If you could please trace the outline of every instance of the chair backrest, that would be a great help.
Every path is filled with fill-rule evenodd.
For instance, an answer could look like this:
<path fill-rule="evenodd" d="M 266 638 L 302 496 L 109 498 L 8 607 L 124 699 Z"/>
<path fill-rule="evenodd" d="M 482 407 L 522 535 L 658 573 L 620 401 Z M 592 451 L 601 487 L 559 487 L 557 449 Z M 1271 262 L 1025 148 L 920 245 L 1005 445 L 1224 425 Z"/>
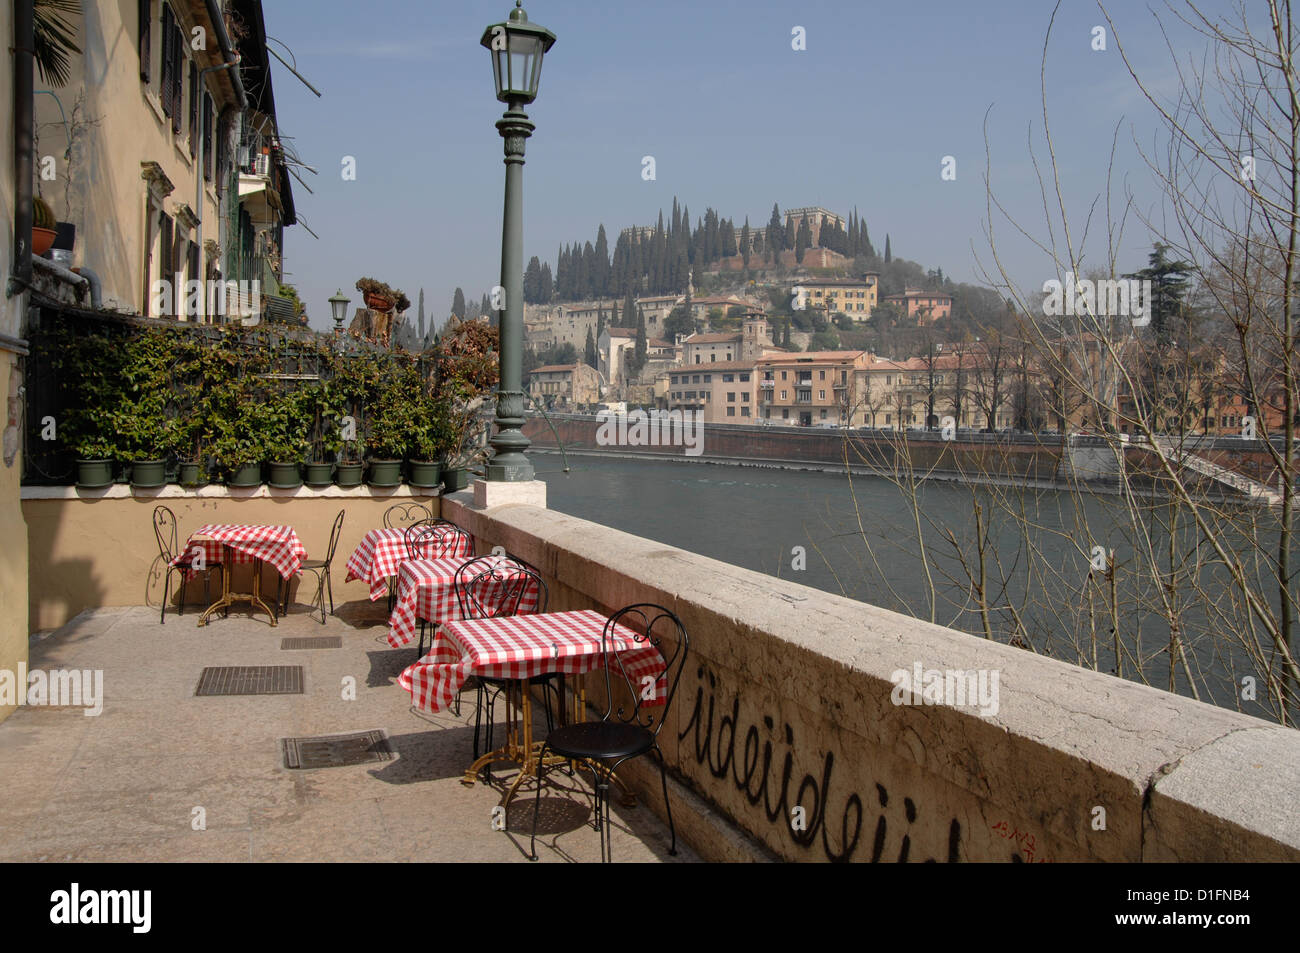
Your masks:
<path fill-rule="evenodd" d="M 509 556 L 486 555 L 469 561 L 458 568 L 454 578 L 455 591 L 462 617 L 466 619 L 497 618 L 545 611 L 549 598 L 548 588 L 535 569 L 522 561 Z"/>
<path fill-rule="evenodd" d="M 404 528 L 418 521 L 432 519 L 432 512 L 423 504 L 412 502 L 403 502 L 392 505 L 385 510 L 383 519 L 385 528 Z"/>
<path fill-rule="evenodd" d="M 689 648 L 689 636 L 680 619 L 665 607 L 647 603 L 630 605 L 618 610 L 607 620 L 602 635 L 602 651 L 606 658 L 605 671 L 606 707 L 602 720 L 634 724 L 650 730 L 657 736 L 672 703 L 685 663 Z M 652 645 L 659 653 L 662 663 L 652 671 L 628 671 L 626 659 L 634 650 Z M 618 626 L 632 631 L 634 644 L 618 651 L 613 642 Z"/>
<path fill-rule="evenodd" d="M 153 512 L 152 523 L 160 554 L 165 562 L 169 563 L 177 556 L 178 540 L 177 522 L 173 512 L 167 506 L 157 505 Z"/>
<path fill-rule="evenodd" d="M 345 515 L 345 510 L 340 510 L 335 519 L 331 532 L 329 545 L 324 563 L 326 568 L 330 566 L 338 544 Z"/>
<path fill-rule="evenodd" d="M 408 556 L 412 559 L 433 559 L 449 557 L 459 552 L 472 553 L 470 537 L 464 530 L 445 520 L 430 518 L 411 524 L 405 531 L 404 540 Z"/>

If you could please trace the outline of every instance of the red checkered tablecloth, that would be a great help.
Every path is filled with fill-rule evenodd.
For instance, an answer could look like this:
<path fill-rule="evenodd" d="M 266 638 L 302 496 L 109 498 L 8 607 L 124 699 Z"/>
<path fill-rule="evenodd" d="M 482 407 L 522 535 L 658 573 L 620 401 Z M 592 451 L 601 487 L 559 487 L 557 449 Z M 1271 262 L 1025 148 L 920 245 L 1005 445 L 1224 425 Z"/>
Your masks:
<path fill-rule="evenodd" d="M 209 524 L 201 527 L 188 539 L 180 554 L 173 559 L 172 565 L 192 561 L 197 549 L 202 548 L 204 559 L 209 566 L 225 561 L 224 545 L 231 548 L 234 562 L 250 562 L 260 559 L 273 565 L 282 578 L 289 578 L 296 573 L 307 552 L 292 527 L 245 524 Z M 195 537 L 204 537 L 203 541 L 195 541 Z"/>
<path fill-rule="evenodd" d="M 398 601 L 390 620 L 389 644 L 396 648 L 408 644 L 415 636 L 418 621 L 422 619 L 437 624 L 463 619 L 455 592 L 455 577 L 457 570 L 469 560 L 464 558 L 425 560 L 405 560 L 398 570 L 397 594 Z M 478 600 L 489 612 L 505 592 L 504 579 L 500 589 L 486 583 L 478 589 Z M 536 609 L 539 593 L 535 581 L 530 579 L 520 599 L 517 613 L 531 613 Z M 487 557 L 479 564 L 485 572 L 508 557 Z"/>
<path fill-rule="evenodd" d="M 387 580 L 398 575 L 398 567 L 409 559 L 404 538 L 405 528 L 374 529 L 368 532 L 347 563 L 345 581 L 360 580 L 369 582 L 371 602 L 381 598 L 387 593 Z M 457 558 L 468 559 L 473 557 L 472 541 L 468 534 L 448 531 L 443 534 L 444 542 L 437 538 L 425 541 L 422 545 L 425 557 L 429 559 Z"/>
<path fill-rule="evenodd" d="M 601 641 L 607 618 L 595 610 L 519 615 L 501 618 L 453 621 L 441 625 L 430 653 L 401 673 L 397 682 L 410 692 L 416 709 L 439 712 L 451 706 L 464 682 L 472 675 L 488 678 L 525 679 L 553 672 L 578 675 L 604 666 Z M 658 649 L 642 639 L 639 643 L 635 632 L 619 625 L 611 638 L 611 646 L 634 683 L 641 686 L 646 705 L 662 705 L 666 696 L 665 663 Z M 611 676 L 622 677 L 617 667 Z"/>

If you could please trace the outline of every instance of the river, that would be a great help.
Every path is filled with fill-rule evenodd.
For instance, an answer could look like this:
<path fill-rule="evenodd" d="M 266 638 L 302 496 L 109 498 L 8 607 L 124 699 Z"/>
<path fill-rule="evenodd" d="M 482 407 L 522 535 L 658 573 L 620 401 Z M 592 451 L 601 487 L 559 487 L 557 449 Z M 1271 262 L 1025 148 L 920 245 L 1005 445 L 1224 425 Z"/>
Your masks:
<path fill-rule="evenodd" d="M 1105 672 L 1115 673 L 1111 611 L 1119 621 L 1122 676 L 1190 694 L 1194 683 L 1201 699 L 1276 721 L 1264 700 L 1267 688 L 1258 652 L 1248 648 L 1246 614 L 1212 548 L 1183 511 L 1172 525 L 1168 506 L 1145 504 L 1130 512 L 1120 497 L 1090 497 L 1058 490 L 978 488 L 935 480 L 921 485 L 914 496 L 889 479 L 824 472 L 568 454 L 568 473 L 559 453 L 532 452 L 539 478 L 547 482 L 549 508 L 755 571 L 982 635 L 985 617 L 980 613 L 976 505 L 983 529 L 987 618 L 994 638 Z M 1234 511 L 1218 533 L 1234 552 L 1258 561 L 1277 545 L 1268 525 L 1245 526 L 1250 518 Z M 1169 614 L 1176 618 L 1185 652 L 1169 672 Z M 1258 591 L 1275 609 L 1280 597 L 1264 575 Z M 1113 602 L 1103 565 L 1112 554 L 1116 584 Z M 1241 679 L 1255 677 L 1254 700 Z M 917 524 L 929 559 L 921 560 Z"/>

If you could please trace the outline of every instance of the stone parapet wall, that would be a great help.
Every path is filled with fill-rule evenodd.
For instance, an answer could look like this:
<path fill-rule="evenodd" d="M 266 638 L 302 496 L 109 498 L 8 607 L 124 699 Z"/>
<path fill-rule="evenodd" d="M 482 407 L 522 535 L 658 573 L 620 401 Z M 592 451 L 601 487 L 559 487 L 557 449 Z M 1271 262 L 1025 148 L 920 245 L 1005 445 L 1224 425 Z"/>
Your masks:
<path fill-rule="evenodd" d="M 562 514 L 520 504 L 476 511 L 462 492 L 443 500 L 444 515 L 473 533 L 481 552 L 498 545 L 538 566 L 552 588 L 551 610 L 592 607 L 607 611 L 636 602 L 657 602 L 677 612 L 690 632 L 691 650 L 681 687 L 660 739 L 672 771 L 693 794 L 674 801 L 680 829 L 709 842 L 691 844 L 706 857 L 735 859 L 742 852 L 735 837 L 719 840 L 708 823 L 679 814 L 704 809 L 726 819 L 772 854 L 789 860 L 990 861 L 1300 860 L 1300 817 L 1293 807 L 1300 777 L 1300 733 L 1276 725 L 716 561 Z M 895 672 L 927 670 L 998 673 L 997 713 L 945 704 L 894 704 Z M 657 779 L 648 764 L 632 772 L 652 806 L 658 804 Z"/>

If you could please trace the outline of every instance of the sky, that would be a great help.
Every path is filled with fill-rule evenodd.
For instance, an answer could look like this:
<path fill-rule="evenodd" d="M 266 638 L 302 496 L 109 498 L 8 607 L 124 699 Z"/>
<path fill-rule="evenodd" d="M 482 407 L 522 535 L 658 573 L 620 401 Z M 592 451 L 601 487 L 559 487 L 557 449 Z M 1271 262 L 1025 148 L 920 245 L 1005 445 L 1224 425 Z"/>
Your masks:
<path fill-rule="evenodd" d="M 559 37 L 544 61 L 524 170 L 524 253 L 552 264 L 562 243 L 592 240 L 603 222 L 612 248 L 621 227 L 650 223 L 678 197 L 697 220 L 709 205 L 741 224 L 765 225 L 773 207 L 823 206 L 846 215 L 856 206 L 879 250 L 889 234 L 893 252 L 962 281 L 986 283 L 981 269 L 993 268 L 988 226 L 991 220 L 1002 266 L 1024 287 L 1057 276 L 1047 257 L 990 204 L 989 190 L 1034 240 L 1047 240 L 1047 219 L 1033 158 L 1047 168 L 1042 82 L 1066 206 L 1076 235 L 1108 179 L 1117 204 L 1127 191 L 1142 214 L 1160 217 L 1159 195 L 1143 157 L 1158 148 L 1158 123 L 1120 56 L 1117 38 L 1145 81 L 1161 96 L 1176 91 L 1174 60 L 1147 4 L 1115 2 L 1113 30 L 1094 0 L 1062 0 L 1051 32 L 1045 81 L 1040 74 L 1053 0 L 934 0 L 881 3 L 876 0 L 654 0 L 633 3 L 538 0 L 524 4 L 529 16 Z M 478 44 L 486 26 L 506 19 L 510 0 L 264 0 L 266 32 L 291 50 L 298 69 L 323 95 L 318 99 L 277 62 L 272 67 L 280 129 L 317 176 L 302 172 L 314 194 L 293 182 L 297 214 L 320 238 L 297 226 L 285 232 L 286 281 L 298 287 L 315 329 L 331 327 L 328 299 L 339 288 L 358 306 L 354 282 L 364 274 L 405 290 L 414 304 L 423 287 L 428 317 L 445 321 L 457 285 L 474 301 L 499 281 L 504 168 L 489 53 Z M 1144 268 L 1152 234 L 1131 215 L 1118 248 L 1121 270 Z M 1174 55 L 1199 56 L 1203 45 L 1160 7 Z M 1089 261 L 1100 266 L 1106 254 L 1102 199 L 1089 232 Z M 946 156 L 955 159 L 955 180 L 940 178 Z M 655 158 L 655 180 L 641 176 L 646 155 Z M 343 178 L 345 157 L 355 158 L 356 180 Z M 1094 50 L 1097 25 L 1104 27 L 1106 50 Z M 807 49 L 793 49 L 799 26 Z"/>

